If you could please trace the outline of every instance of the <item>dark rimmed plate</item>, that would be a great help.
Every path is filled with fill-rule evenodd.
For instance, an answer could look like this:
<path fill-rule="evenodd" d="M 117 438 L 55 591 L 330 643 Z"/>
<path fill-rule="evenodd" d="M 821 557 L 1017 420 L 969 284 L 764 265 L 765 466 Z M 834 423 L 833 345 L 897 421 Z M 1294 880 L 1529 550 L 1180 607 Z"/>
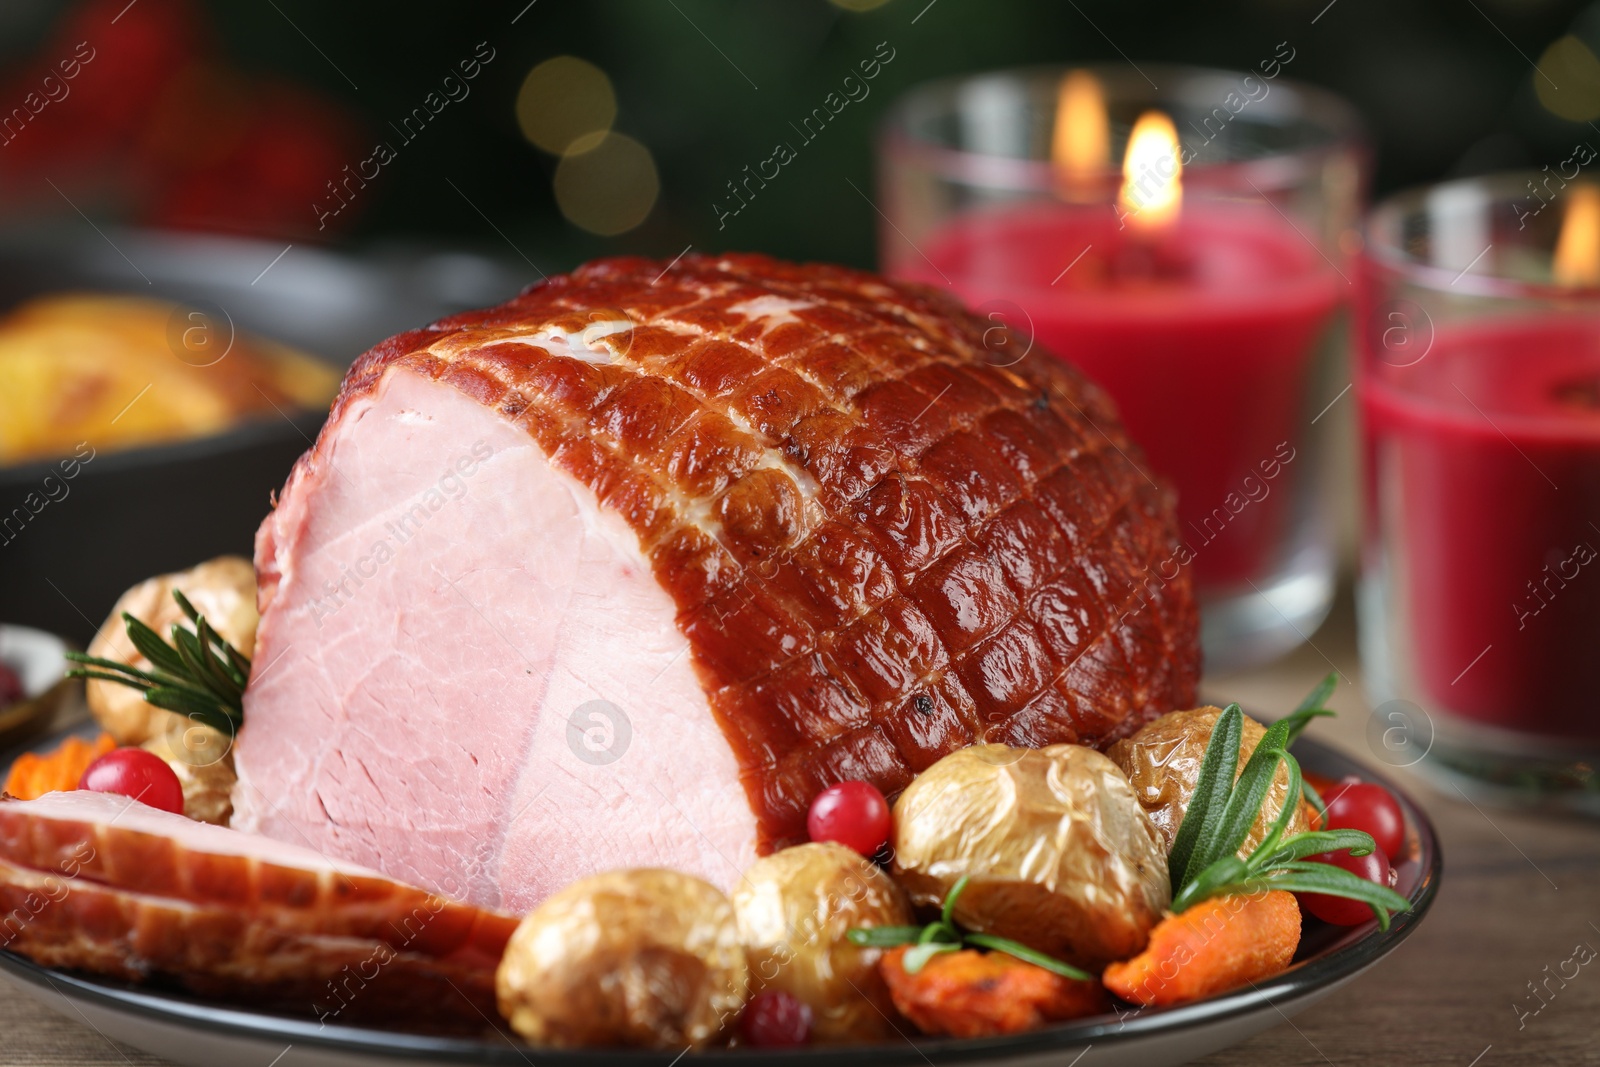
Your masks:
<path fill-rule="evenodd" d="M 1408 822 L 1407 854 L 1396 863 L 1399 890 L 1412 900 L 1412 910 L 1397 916 L 1386 933 L 1374 923 L 1342 929 L 1309 922 L 1292 969 L 1256 986 L 1176 1008 L 1099 1016 L 1014 1037 L 972 1040 L 908 1039 L 902 1043 L 788 1051 L 722 1050 L 700 1054 L 723 1067 L 818 1067 L 822 1064 L 921 1067 L 931 1064 L 1071 1065 L 1092 1045 L 1096 1067 L 1123 1064 L 1151 1067 L 1182 1063 L 1249 1038 L 1313 1004 L 1376 963 L 1404 940 L 1424 917 L 1436 896 L 1443 863 L 1436 834 L 1422 808 L 1394 783 L 1335 750 L 1303 737 L 1295 748 L 1304 769 L 1336 780 L 1351 773 L 1385 785 L 1400 801 Z M 0 951 L 0 977 L 40 1002 L 111 1037 L 182 1064 L 250 1063 L 280 1067 L 357 1067 L 392 1061 L 416 1065 L 537 1065 L 541 1067 L 592 1067 L 613 1062 L 645 1067 L 675 1063 L 679 1052 L 536 1049 L 518 1044 L 505 1031 L 478 1039 L 424 1037 L 403 1032 L 336 1025 L 218 1005 L 194 998 L 41 967 L 15 954 Z"/>

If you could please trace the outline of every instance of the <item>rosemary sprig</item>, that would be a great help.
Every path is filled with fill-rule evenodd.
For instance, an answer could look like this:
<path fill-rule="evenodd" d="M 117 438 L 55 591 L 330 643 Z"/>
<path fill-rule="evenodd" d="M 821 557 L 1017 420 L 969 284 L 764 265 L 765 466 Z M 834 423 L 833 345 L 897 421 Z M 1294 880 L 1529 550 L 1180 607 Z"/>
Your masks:
<path fill-rule="evenodd" d="M 1306 861 L 1306 856 L 1347 849 L 1356 856 L 1369 854 L 1375 846 L 1369 834 L 1354 830 L 1322 830 L 1284 837 L 1306 787 L 1298 763 L 1287 748 L 1313 718 L 1334 714 L 1323 706 L 1335 686 L 1335 675 L 1329 674 L 1292 713 L 1270 726 L 1236 779 L 1244 716 L 1238 704 L 1229 705 L 1219 718 L 1205 751 L 1195 790 L 1168 857 L 1173 893 L 1172 912 L 1178 913 L 1206 898 L 1278 889 L 1346 897 L 1368 903 L 1383 930 L 1389 927 L 1390 913 L 1409 909 L 1409 901 L 1398 893 L 1329 864 Z M 1288 768 L 1289 790 L 1267 836 L 1243 860 L 1237 855 L 1261 810 L 1280 764 Z"/>
<path fill-rule="evenodd" d="M 1296 715 L 1308 713 L 1334 715 L 1334 712 L 1326 708 L 1326 702 L 1333 692 L 1337 683 L 1337 673 L 1329 672 L 1308 694 L 1291 714 Z M 1316 789 L 1308 782 L 1302 780 L 1302 795 L 1321 816 L 1326 814 L 1326 804 Z M 1296 730 L 1290 740 L 1291 744 L 1300 731 Z"/>
<path fill-rule="evenodd" d="M 173 589 L 172 596 L 194 627 L 192 631 L 175 622 L 171 629 L 171 644 L 165 642 L 152 628 L 126 611 L 121 614 L 130 643 L 152 664 L 148 671 L 110 659 L 68 651 L 66 657 L 85 666 L 68 670 L 67 676 L 112 682 L 141 690 L 148 703 L 186 716 L 232 737 L 243 721 L 242 697 L 252 663 L 216 631 L 179 590 Z"/>
<path fill-rule="evenodd" d="M 905 955 L 903 965 L 908 974 L 917 974 L 934 955 L 974 947 L 1001 952 L 1073 980 L 1091 980 L 1092 976 L 1064 962 L 1010 939 L 988 934 L 962 931 L 954 922 L 953 915 L 956 902 L 968 883 L 970 876 L 963 875 L 946 895 L 939 919 L 924 926 L 890 926 L 850 929 L 846 937 L 857 946 L 896 947 L 909 944 L 914 945 Z"/>

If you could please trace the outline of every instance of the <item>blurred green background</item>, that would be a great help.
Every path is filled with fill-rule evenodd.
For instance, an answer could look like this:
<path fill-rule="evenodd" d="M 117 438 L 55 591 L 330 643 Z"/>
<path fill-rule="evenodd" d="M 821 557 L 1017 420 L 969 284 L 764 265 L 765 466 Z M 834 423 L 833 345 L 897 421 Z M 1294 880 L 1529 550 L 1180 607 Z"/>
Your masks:
<path fill-rule="evenodd" d="M 92 169 L 134 193 L 89 183 L 77 204 L 98 217 L 361 244 L 411 238 L 471 246 L 557 271 L 599 254 L 636 251 L 670 258 L 683 250 L 756 249 L 792 258 L 873 263 L 874 210 L 850 185 L 872 189 L 872 140 L 884 109 L 898 93 L 926 79 L 953 73 L 1044 62 L 1151 60 L 1248 69 L 1286 40 L 1297 54 L 1288 76 L 1334 89 L 1358 106 L 1374 134 L 1378 192 L 1447 175 L 1558 162 L 1583 138 L 1600 147 L 1600 63 L 1584 40 L 1600 45 L 1600 13 L 1571 3 L 1452 0 L 1414 2 L 1231 0 L 1217 3 L 1142 5 L 1085 0 L 553 0 L 476 3 L 379 4 L 363 0 L 236 0 L 181 4 L 160 0 L 77 5 L 47 0 L 6 0 L 0 11 L 0 39 L 12 107 L 71 37 L 63 21 L 76 15 L 97 44 L 94 72 L 112 80 L 129 26 L 188 20 L 182 61 L 226 70 L 234 86 L 281 80 L 312 93 L 302 128 L 319 112 L 345 122 L 277 194 L 285 203 L 230 219 L 228 192 L 298 149 L 272 147 L 195 192 L 193 182 L 151 209 L 151 179 L 131 163 L 124 181 L 116 156 Z M 565 214 L 554 190 L 560 156 L 530 143 L 517 104 L 530 70 L 556 56 L 578 57 L 603 73 L 615 100 L 614 130 L 644 147 L 567 174 L 578 204 Z M 714 206 L 743 166 L 758 161 L 883 41 L 894 51 L 866 98 L 849 106 L 755 202 L 720 229 Z M 356 168 L 382 138 L 400 147 L 349 206 L 321 232 L 305 183 L 340 160 Z M 0 149 L 0 194 L 11 214 L 68 211 L 39 181 L 64 165 L 48 154 L 22 167 L 14 159 L 35 128 Z M 482 41 L 492 53 L 462 100 L 450 102 L 407 144 L 393 131 Z M 189 83 L 193 104 L 164 136 L 203 156 L 208 138 L 227 138 L 237 115 L 202 113 L 217 94 Z M 654 170 L 657 190 L 642 221 L 617 234 L 599 235 L 581 200 L 614 194 L 638 207 Z M 547 79 L 545 97 L 525 100 L 535 128 L 557 111 L 597 106 L 562 78 Z M 34 124 L 66 125 L 75 104 L 68 96 Z"/>

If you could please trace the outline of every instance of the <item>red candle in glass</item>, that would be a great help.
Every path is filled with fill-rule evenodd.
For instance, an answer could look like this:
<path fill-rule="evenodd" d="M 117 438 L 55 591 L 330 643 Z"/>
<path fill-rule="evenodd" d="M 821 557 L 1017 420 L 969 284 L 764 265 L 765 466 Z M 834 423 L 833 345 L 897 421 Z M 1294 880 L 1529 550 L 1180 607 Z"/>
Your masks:
<path fill-rule="evenodd" d="M 1356 118 L 1337 98 L 1278 79 L 1279 68 L 1267 63 L 1259 75 L 1181 67 L 1141 69 L 1124 64 L 1089 69 L 1004 71 L 930 83 L 899 100 L 886 121 L 881 171 L 881 262 L 892 275 L 949 289 L 980 314 L 1002 319 L 1044 351 L 1073 363 L 1107 390 L 1145 457 L 1145 470 L 1176 486 L 1183 541 L 1140 585 L 1191 577 L 1201 597 L 1201 642 L 1210 670 L 1238 669 L 1266 661 L 1304 641 L 1324 618 L 1334 595 L 1335 533 L 1324 498 L 1326 423 L 1315 419 L 1349 379 L 1327 374 L 1336 317 L 1350 289 L 1337 263 L 1358 211 L 1364 169 Z M 1023 357 L 1014 337 L 993 351 L 992 363 Z"/>
<path fill-rule="evenodd" d="M 1592 666 L 1600 642 L 1600 316 L 1570 315 L 1462 322 L 1440 329 L 1423 359 L 1402 369 L 1376 364 L 1360 381 L 1368 459 L 1368 516 L 1383 514 L 1396 565 L 1392 574 L 1415 620 L 1406 635 L 1412 670 L 1425 698 L 1469 721 L 1529 733 L 1600 740 Z"/>
<path fill-rule="evenodd" d="M 1278 477 L 1286 466 L 1302 460 L 1296 445 L 1304 425 L 1315 344 L 1344 296 L 1345 281 L 1310 242 L 1265 202 L 1186 202 L 1174 222 L 1137 231 L 1112 206 L 1039 203 L 979 212 L 951 220 L 922 246 L 927 260 L 905 260 L 899 273 L 932 284 L 947 284 L 972 307 L 1008 300 L 1022 309 L 1036 342 L 1079 367 L 1109 391 L 1152 466 L 1176 485 L 1185 544 L 1202 587 L 1237 585 L 1261 578 L 1282 538 L 1292 497 Z"/>

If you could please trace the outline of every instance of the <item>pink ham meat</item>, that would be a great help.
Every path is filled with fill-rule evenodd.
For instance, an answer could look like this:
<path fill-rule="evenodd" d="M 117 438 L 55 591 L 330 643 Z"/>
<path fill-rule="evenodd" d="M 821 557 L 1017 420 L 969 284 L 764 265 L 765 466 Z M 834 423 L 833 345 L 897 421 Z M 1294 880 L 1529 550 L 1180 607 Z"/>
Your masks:
<path fill-rule="evenodd" d="M 33 801 L 0 800 L 0 945 L 46 966 L 82 970 L 132 981 L 165 980 L 199 993 L 346 1023 L 371 1022 L 448 1031 L 482 1031 L 495 1016 L 494 974 L 515 919 L 446 900 L 353 865 L 339 863 L 297 846 L 193 821 L 114 795 L 81 791 L 49 794 Z"/>
<path fill-rule="evenodd" d="M 840 268 L 790 265 L 755 256 L 685 257 L 671 265 L 634 259 L 602 261 L 540 284 L 504 306 L 456 317 L 384 342 L 354 364 L 315 447 L 300 460 L 257 538 L 262 618 L 237 755 L 234 826 L 314 848 L 467 901 L 521 911 L 578 877 L 606 868 L 647 864 L 692 872 L 728 887 L 756 854 L 804 839 L 805 808 L 818 790 L 841 779 L 868 779 L 891 795 L 944 753 L 976 741 L 1107 744 L 1159 713 L 1192 704 L 1198 670 L 1195 602 L 1177 554 L 1171 495 L 1148 477 L 1103 393 L 1038 347 L 1020 362 L 985 351 L 983 321 L 941 295 Z"/>

